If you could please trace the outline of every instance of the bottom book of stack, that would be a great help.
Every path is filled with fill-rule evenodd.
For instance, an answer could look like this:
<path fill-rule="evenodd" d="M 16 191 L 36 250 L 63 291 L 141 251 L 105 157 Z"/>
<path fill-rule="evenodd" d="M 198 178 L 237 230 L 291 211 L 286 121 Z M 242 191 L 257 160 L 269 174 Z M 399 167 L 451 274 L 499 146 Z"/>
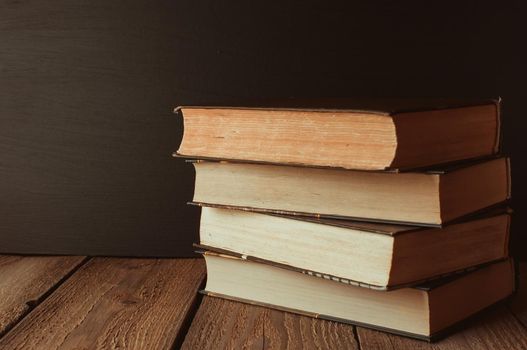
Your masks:
<path fill-rule="evenodd" d="M 379 291 L 313 276 L 287 269 L 283 267 L 210 251 L 204 252 L 208 274 L 205 294 L 269 307 L 319 318 L 354 324 L 382 330 L 430 341 L 440 337 L 461 321 L 512 294 L 515 287 L 514 263 L 509 259 L 480 266 L 464 272 L 433 280 L 411 288 L 402 288 L 391 291 Z"/>

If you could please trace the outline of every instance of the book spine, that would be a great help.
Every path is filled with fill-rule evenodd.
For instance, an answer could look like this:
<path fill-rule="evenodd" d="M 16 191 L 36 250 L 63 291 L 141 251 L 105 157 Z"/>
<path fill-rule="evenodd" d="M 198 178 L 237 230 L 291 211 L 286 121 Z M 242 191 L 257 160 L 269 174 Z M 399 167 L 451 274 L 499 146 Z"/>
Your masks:
<path fill-rule="evenodd" d="M 494 150 L 494 154 L 498 154 L 501 153 L 501 141 L 502 137 L 501 118 L 501 97 L 498 98 L 498 99 L 493 102 L 495 102 L 496 110 L 496 132 Z"/>
<path fill-rule="evenodd" d="M 507 185 L 507 200 L 511 198 L 512 189 L 512 185 L 511 168 L 511 162 L 509 157 L 507 157 L 506 160 L 506 167 Z"/>

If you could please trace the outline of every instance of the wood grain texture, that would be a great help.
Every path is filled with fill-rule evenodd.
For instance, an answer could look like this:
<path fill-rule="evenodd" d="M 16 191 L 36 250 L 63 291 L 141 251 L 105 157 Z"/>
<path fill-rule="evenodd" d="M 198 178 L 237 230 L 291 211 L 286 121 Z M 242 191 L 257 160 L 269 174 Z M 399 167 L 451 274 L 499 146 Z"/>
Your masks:
<path fill-rule="evenodd" d="M 377 331 L 358 327 L 357 332 L 362 349 L 426 349 L 441 350 L 476 349 L 527 349 L 527 331 L 515 318 L 503 304 L 502 306 L 489 310 L 482 315 L 478 319 L 468 323 L 463 329 L 458 331 L 438 342 L 430 344 L 426 342 L 407 338 Z"/>
<path fill-rule="evenodd" d="M 519 262 L 518 282 L 518 286 L 517 292 L 510 301 L 509 306 L 512 312 L 524 326 L 527 330 L 527 262 Z"/>
<path fill-rule="evenodd" d="M 297 349 L 301 348 L 318 349 L 334 349 L 338 348 L 359 349 L 354 337 L 352 326 L 307 317 L 265 308 L 217 298 L 205 296 L 183 344 L 183 349 L 231 349 L 235 348 L 254 349 Z"/>
<path fill-rule="evenodd" d="M 29 0 L 9 1 L 0 0 L 0 81 L 0 152 L 2 156 L 0 167 L 0 241 L 0 252 L 11 253 L 142 256 L 193 256 L 192 243 L 196 241 L 199 210 L 185 205 L 192 196 L 193 171 L 192 167 L 170 157 L 180 141 L 182 122 L 171 113 L 178 95 L 176 75 L 178 61 L 174 44 L 175 2 L 140 0 L 107 2 L 103 0 L 74 2 L 59 0 L 52 4 Z"/>
<path fill-rule="evenodd" d="M 204 296 L 201 304 L 184 341 L 182 349 L 263 349 L 264 342 L 263 337 L 263 331 L 266 309 L 259 307 L 255 307 L 240 303 L 233 302 L 210 297 Z"/>
<path fill-rule="evenodd" d="M 293 314 L 275 310 L 268 310 L 264 331 L 265 333 L 265 349 L 298 349 L 302 348 L 321 349 L 359 349 L 358 344 L 355 339 L 353 326 L 340 323 L 303 316 Z"/>
<path fill-rule="evenodd" d="M 13 349 L 170 349 L 196 300 L 197 291 L 205 275 L 204 262 L 200 259 L 161 260 L 157 259 L 126 259 L 94 258 L 80 269 L 48 298 L 5 336 L 0 341 L 0 348 Z"/>
<path fill-rule="evenodd" d="M 526 74 L 525 55 L 521 50 L 524 37 L 527 2 L 515 1 L 452 2 L 449 6 L 412 1 L 396 5 L 389 2 L 310 1 L 304 7 L 295 2 L 237 1 L 226 4 L 210 0 L 112 0 L 72 1 L 0 0 L 0 154 L 0 217 L 0 251 L 23 252 L 169 256 L 192 253 L 191 243 L 197 239 L 197 213 L 183 204 L 192 197 L 192 168 L 169 156 L 178 147 L 182 124 L 170 111 L 179 104 L 227 104 L 232 101 L 290 97 L 433 96 L 504 97 L 504 151 L 513 157 L 513 178 L 527 178 L 527 162 L 520 161 L 527 151 L 523 136 L 527 90 L 523 88 Z M 527 238 L 523 234 L 527 216 L 518 215 L 514 229 L 512 249 L 527 258 Z M 513 206 L 519 213 L 527 211 L 527 186 L 514 185 Z"/>
<path fill-rule="evenodd" d="M 33 257 L 11 256 L 0 256 L 0 335 L 4 333 L 11 327 L 33 307 L 39 304 L 43 297 L 83 261 L 84 257 Z"/>

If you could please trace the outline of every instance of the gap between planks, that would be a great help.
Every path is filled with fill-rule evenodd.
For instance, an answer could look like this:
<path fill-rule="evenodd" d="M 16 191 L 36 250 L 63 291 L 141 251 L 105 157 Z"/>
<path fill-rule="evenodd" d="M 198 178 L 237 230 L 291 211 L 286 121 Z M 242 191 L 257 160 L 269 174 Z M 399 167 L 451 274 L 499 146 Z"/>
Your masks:
<path fill-rule="evenodd" d="M 90 259 L 82 256 L 31 256 L 1 255 L 0 260 L 0 339 L 45 299 L 86 262 Z"/>
<path fill-rule="evenodd" d="M 204 296 L 201 305 L 187 334 L 182 349 L 290 349 L 305 348 L 328 349 L 359 349 L 352 326 L 288 313 L 261 307 L 208 296 Z"/>
<path fill-rule="evenodd" d="M 200 259 L 142 259 L 94 258 L 85 264 L 0 340 L 0 348 L 19 349 L 69 349 L 73 348 L 110 349 L 122 348 L 131 349 L 170 349 L 177 346 L 179 332 L 185 332 L 185 323 L 189 323 L 193 308 L 197 308 L 197 291 L 203 281 L 205 274 L 204 262 Z"/>

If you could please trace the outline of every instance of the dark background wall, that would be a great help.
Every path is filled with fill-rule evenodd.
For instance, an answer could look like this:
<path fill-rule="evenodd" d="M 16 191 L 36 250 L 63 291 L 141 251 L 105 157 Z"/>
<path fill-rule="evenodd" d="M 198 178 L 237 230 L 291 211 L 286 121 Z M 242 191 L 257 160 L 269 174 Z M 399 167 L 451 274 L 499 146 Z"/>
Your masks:
<path fill-rule="evenodd" d="M 522 1 L 410 1 L 361 2 L 301 1 L 277 2 L 263 1 L 120 0 L 0 0 L 0 252 L 18 252 L 138 255 L 187 255 L 197 236 L 197 211 L 184 205 L 192 196 L 193 175 L 191 167 L 169 156 L 181 138 L 181 123 L 170 111 L 179 104 L 220 103 L 234 100 L 297 97 L 389 96 L 394 97 L 503 97 L 504 150 L 512 155 L 515 216 L 513 246 L 516 255 L 526 257 L 525 216 L 527 189 L 521 180 L 527 177 L 527 166 L 524 160 L 524 103 L 527 99 L 524 51 L 527 8 Z"/>

